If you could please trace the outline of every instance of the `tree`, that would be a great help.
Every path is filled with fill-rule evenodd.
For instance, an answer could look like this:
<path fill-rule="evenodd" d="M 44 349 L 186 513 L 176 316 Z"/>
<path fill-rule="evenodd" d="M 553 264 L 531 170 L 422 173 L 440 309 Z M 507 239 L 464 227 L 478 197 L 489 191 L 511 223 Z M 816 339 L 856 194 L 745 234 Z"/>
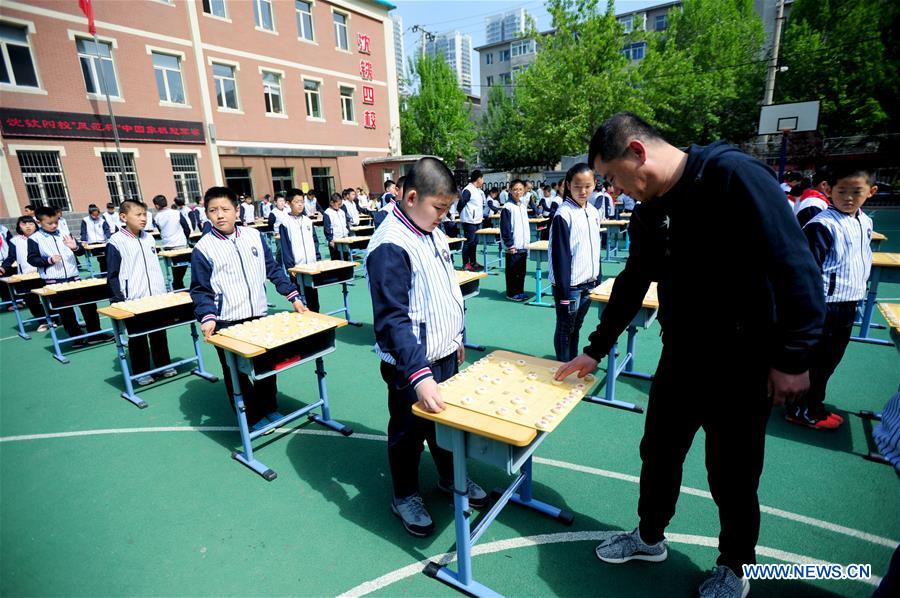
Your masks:
<path fill-rule="evenodd" d="M 898 76 L 897 47 L 895 37 L 900 10 L 896 2 L 884 0 L 798 0 L 793 4 L 784 34 L 780 63 L 789 68 L 776 79 L 775 97 L 777 103 L 820 100 L 819 130 L 825 136 L 843 136 L 879 132 L 895 132 L 899 130 L 897 99 L 900 89 Z"/>
<path fill-rule="evenodd" d="M 458 85 L 455 75 L 442 57 L 418 56 L 411 64 L 411 71 L 418 80 L 418 92 L 407 98 L 400 114 L 402 145 L 406 153 L 432 154 L 441 157 L 447 164 L 455 165 L 457 158 L 471 159 L 475 153 L 474 141 L 476 137 L 466 104 L 466 96 Z"/>
<path fill-rule="evenodd" d="M 636 89 L 643 101 L 652 111 L 651 119 L 672 144 L 704 143 L 723 138 L 733 142 L 743 141 L 754 135 L 764 86 L 766 59 L 763 51 L 764 33 L 762 21 L 755 11 L 752 0 L 685 0 L 680 9 L 671 9 L 668 14 L 668 26 L 665 31 L 645 34 L 648 44 L 646 57 L 636 69 Z"/>
<path fill-rule="evenodd" d="M 481 161 L 487 167 L 499 170 L 508 170 L 523 166 L 530 165 L 525 136 L 521 134 L 523 130 L 523 120 L 512 100 L 503 87 L 495 86 L 490 88 L 484 113 L 480 122 L 481 148 Z"/>

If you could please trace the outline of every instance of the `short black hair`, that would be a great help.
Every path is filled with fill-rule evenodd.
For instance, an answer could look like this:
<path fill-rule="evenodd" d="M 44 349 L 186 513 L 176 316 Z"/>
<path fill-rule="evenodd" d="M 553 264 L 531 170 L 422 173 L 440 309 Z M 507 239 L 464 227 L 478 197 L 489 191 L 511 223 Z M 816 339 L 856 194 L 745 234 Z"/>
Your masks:
<path fill-rule="evenodd" d="M 490 194 L 499 193 L 500 189 L 496 187 L 493 187 L 488 190 L 489 195 Z"/>
<path fill-rule="evenodd" d="M 551 188 L 552 190 L 552 188 L 557 186 L 558 184 L 558 182 L 552 182 L 550 186 Z"/>
<path fill-rule="evenodd" d="M 147 205 L 142 202 L 142 201 L 134 199 L 126 199 L 121 203 L 119 208 L 119 212 L 125 214 L 129 213 L 133 209 L 140 208 L 147 209 Z"/>
<path fill-rule="evenodd" d="M 285 197 L 283 193 L 277 193 L 276 195 L 275 193 L 274 199 L 276 200 L 280 198 L 284 199 L 283 198 Z"/>
<path fill-rule="evenodd" d="M 342 196 L 338 193 L 332 193 L 330 196 L 329 200 L 329 204 L 337 202 L 342 200 Z"/>
<path fill-rule="evenodd" d="M 108 202 L 106 205 L 106 209 L 115 208 L 115 204 L 111 202 Z"/>
<path fill-rule="evenodd" d="M 812 178 L 812 186 L 815 187 L 824 182 L 829 182 L 832 175 L 831 168 L 827 166 L 822 166 L 817 168 Z"/>
<path fill-rule="evenodd" d="M 151 202 L 159 209 L 165 208 L 167 204 L 167 200 L 165 196 L 160 194 L 153 197 Z"/>
<path fill-rule="evenodd" d="M 346 198 L 349 196 L 351 190 L 345 189 L 341 191 L 341 197 L 345 199 Z"/>
<path fill-rule="evenodd" d="M 390 186 L 394 185 L 395 183 L 392 179 L 388 179 L 384 181 L 384 190 L 386 191 L 388 190 Z"/>
<path fill-rule="evenodd" d="M 644 142 L 653 141 L 665 141 L 657 129 L 643 119 L 631 112 L 619 112 L 610 117 L 599 126 L 592 137 L 589 145 L 588 158 L 588 164 L 593 166 L 598 156 L 602 161 L 607 162 L 623 157 L 627 151 L 628 145 L 633 139 L 638 139 Z"/>
<path fill-rule="evenodd" d="M 297 188 L 291 188 L 286 191 L 285 198 L 288 202 L 292 201 L 294 197 L 298 196 L 305 197 L 305 195 L 301 189 Z"/>
<path fill-rule="evenodd" d="M 182 207 L 185 205 L 185 201 L 182 197 L 178 196 L 174 199 L 175 206 Z"/>
<path fill-rule="evenodd" d="M 17 218 L 16 225 L 15 229 L 17 234 L 25 234 L 22 232 L 21 225 L 24 223 L 35 223 L 33 216 L 21 216 Z"/>
<path fill-rule="evenodd" d="M 46 217 L 52 217 L 57 215 L 58 208 L 53 207 L 49 206 L 40 206 L 36 211 L 35 215 L 39 220 Z"/>
<path fill-rule="evenodd" d="M 407 178 L 406 174 L 403 176 L 399 177 L 395 183 L 399 191 L 400 190 L 405 190 L 405 185 Z"/>
<path fill-rule="evenodd" d="M 455 196 L 457 192 L 457 186 L 452 173 L 443 161 L 432 157 L 426 157 L 418 160 L 406 176 L 404 187 L 405 192 L 415 189 L 418 198 L 423 198 L 439 196 Z"/>
<path fill-rule="evenodd" d="M 33 204 L 30 203 L 23 206 L 23 209 L 31 210 L 33 213 L 37 207 Z"/>
<path fill-rule="evenodd" d="M 783 180 L 788 181 L 798 182 L 802 181 L 804 177 L 803 177 L 802 173 L 795 171 L 789 171 L 785 173 Z"/>
<path fill-rule="evenodd" d="M 513 185 L 520 184 L 524 187 L 523 188 L 527 185 L 526 184 L 522 179 L 517 178 L 512 180 L 509 184 L 509 189 L 512 189 Z"/>
<path fill-rule="evenodd" d="M 469 180 L 470 182 L 474 182 L 479 179 L 483 177 L 483 174 L 481 170 L 475 169 L 477 170 L 472 171 L 470 175 Z"/>
<path fill-rule="evenodd" d="M 89 214 L 91 212 L 98 212 L 100 211 L 99 207 L 94 204 L 90 204 L 88 210 Z"/>
<path fill-rule="evenodd" d="M 227 187 L 215 186 L 207 189 L 204 195 L 204 204 L 208 207 L 209 201 L 220 198 L 227 198 L 235 208 L 238 204 L 238 198 L 234 191 Z"/>
<path fill-rule="evenodd" d="M 869 186 L 875 184 L 875 179 L 873 170 L 869 168 L 850 163 L 851 164 L 839 165 L 834 167 L 830 183 L 833 187 L 839 181 L 846 178 L 857 177 L 863 178 Z"/>

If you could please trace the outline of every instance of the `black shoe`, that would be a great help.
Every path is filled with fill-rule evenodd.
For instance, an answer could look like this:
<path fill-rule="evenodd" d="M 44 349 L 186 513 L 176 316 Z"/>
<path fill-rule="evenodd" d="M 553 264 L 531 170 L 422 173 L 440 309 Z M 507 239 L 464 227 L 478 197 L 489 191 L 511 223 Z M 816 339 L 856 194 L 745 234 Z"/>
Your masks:
<path fill-rule="evenodd" d="M 84 348 L 88 346 L 88 343 L 86 339 L 79 339 L 74 341 L 69 345 L 73 349 L 80 349 Z"/>
<path fill-rule="evenodd" d="M 467 491 L 470 507 L 476 509 L 482 509 L 486 507 L 491 503 L 488 494 L 477 484 L 467 477 Z M 439 481 L 437 485 L 438 489 L 445 493 L 449 494 L 453 494 L 452 482 Z"/>
<path fill-rule="evenodd" d="M 104 333 L 99 335 L 93 336 L 86 339 L 88 344 L 93 345 L 112 341 L 114 339 L 113 335 L 108 333 Z"/>
<path fill-rule="evenodd" d="M 484 266 L 480 264 L 476 263 L 472 263 L 471 266 L 472 271 L 479 272 L 484 271 Z"/>

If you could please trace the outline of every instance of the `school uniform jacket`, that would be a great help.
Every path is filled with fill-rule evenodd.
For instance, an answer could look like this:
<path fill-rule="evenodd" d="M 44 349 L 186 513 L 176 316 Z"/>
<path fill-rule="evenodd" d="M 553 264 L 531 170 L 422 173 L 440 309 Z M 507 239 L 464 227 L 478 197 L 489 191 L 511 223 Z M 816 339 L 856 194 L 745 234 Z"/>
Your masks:
<path fill-rule="evenodd" d="M 511 199 L 505 203 L 500 211 L 501 216 L 500 220 L 501 238 L 506 249 L 515 248 L 520 251 L 526 250 L 526 246 L 530 241 L 530 230 L 527 209 L 527 205 L 520 200 L 518 203 Z"/>
<path fill-rule="evenodd" d="M 318 212 L 318 206 L 315 200 L 311 200 L 307 198 L 304 201 L 304 210 L 307 216 L 311 218 Z"/>
<path fill-rule="evenodd" d="M 166 294 L 166 287 L 156 250 L 155 239 L 143 230 L 137 237 L 125 226 L 116 234 L 111 237 L 106 247 L 107 263 L 107 282 L 111 292 L 111 300 L 115 302 L 142 298 L 148 296 Z"/>
<path fill-rule="evenodd" d="M 117 211 L 111 214 L 108 212 L 102 212 L 102 217 L 106 222 L 109 227 L 110 234 L 117 232 L 122 226 L 122 222 Z"/>
<path fill-rule="evenodd" d="M 111 234 L 110 227 L 106 221 L 102 216 L 96 220 L 88 216 L 81 220 L 80 229 L 80 237 L 83 243 L 105 243 L 109 238 Z"/>
<path fill-rule="evenodd" d="M 191 232 L 190 227 L 185 218 L 178 210 L 168 208 L 158 212 L 156 216 L 156 225 L 159 230 L 161 243 L 164 248 L 186 247 L 188 244 L 187 240 Z"/>
<path fill-rule="evenodd" d="M 446 235 L 438 229 L 430 233 L 418 228 L 398 207 L 385 220 L 370 240 L 366 258 L 366 269 L 373 306 L 376 342 L 375 351 L 383 361 L 396 366 L 404 381 L 414 387 L 432 376 L 430 364 L 456 352 L 461 345 L 464 323 L 463 299 L 456 278 Z"/>
<path fill-rule="evenodd" d="M 254 204 L 241 203 L 239 209 L 239 217 L 242 222 L 246 224 L 252 224 L 255 220 L 255 208 Z"/>
<path fill-rule="evenodd" d="M 330 242 L 337 238 L 338 239 L 345 238 L 350 236 L 350 218 L 346 211 L 342 209 L 337 211 L 329 207 L 324 214 L 323 227 L 326 240 Z"/>
<path fill-rule="evenodd" d="M 386 205 L 382 208 L 377 211 L 373 216 L 373 222 L 376 229 L 382 224 L 389 215 L 393 212 L 396 207 L 396 202 L 392 201 Z"/>
<path fill-rule="evenodd" d="M 195 316 L 202 323 L 212 320 L 219 320 L 229 322 L 264 316 L 268 312 L 265 285 L 267 279 L 275 285 L 277 291 L 292 302 L 300 295 L 283 270 L 275 261 L 268 247 L 257 230 L 249 227 L 236 227 L 233 234 L 226 236 L 213 227 L 202 236 L 193 249 L 191 260 L 191 282 L 190 293 L 195 306 Z"/>
<path fill-rule="evenodd" d="M 276 230 L 280 227 L 282 223 L 289 214 L 289 210 L 285 209 L 280 211 L 277 207 L 273 207 L 268 217 L 267 221 L 269 226 Z"/>
<path fill-rule="evenodd" d="M 847 214 L 834 207 L 830 207 L 812 218 L 803 229 L 815 260 L 821 271 L 826 303 L 861 301 L 866 297 L 867 285 L 871 269 L 872 261 L 871 239 L 873 231 L 873 223 L 871 218 L 860 210 L 854 215 Z"/>
<path fill-rule="evenodd" d="M 40 229 L 28 238 L 27 262 L 37 268 L 41 278 L 48 282 L 53 281 L 62 281 L 80 278 L 77 261 L 75 255 L 84 255 L 84 248 L 79 243 L 74 251 L 65 246 L 63 239 L 64 235 L 58 230 L 52 234 Z M 49 257 L 59 254 L 63 259 L 55 264 L 50 264 Z"/>
<path fill-rule="evenodd" d="M 457 205 L 457 210 L 460 215 L 461 222 L 468 224 L 481 224 L 483 220 L 483 213 L 485 201 L 485 196 L 482 190 L 476 187 L 473 183 L 469 183 L 463 190 Z"/>
<path fill-rule="evenodd" d="M 348 216 L 350 224 L 354 226 L 358 226 L 360 222 L 360 217 L 358 209 L 356 205 L 352 202 L 348 201 L 344 201 L 342 204 L 342 209 Z"/>
<path fill-rule="evenodd" d="M 795 214 L 799 224 L 802 228 L 813 218 L 831 205 L 829 199 L 825 195 L 814 189 L 806 189 L 794 205 Z"/>
<path fill-rule="evenodd" d="M 0 239 L 3 246 L 8 248 L 8 253 L 3 259 L 1 267 L 5 272 L 9 272 L 15 262 L 19 274 L 24 274 L 36 271 L 38 269 L 28 263 L 28 237 L 21 235 L 16 235 L 7 243 L 6 239 Z"/>
<path fill-rule="evenodd" d="M 285 268 L 289 268 L 302 264 L 310 264 L 320 259 L 320 254 L 316 228 L 310 218 L 305 215 L 298 216 L 288 215 L 282 217 L 279 229 L 282 261 Z"/>
<path fill-rule="evenodd" d="M 586 203 L 582 209 L 573 198 L 566 198 L 557 210 L 551 223 L 548 258 L 550 264 L 549 277 L 557 300 L 568 300 L 570 288 L 590 282 L 599 282 L 601 275 L 600 226 L 601 218 L 599 213 L 593 205 Z"/>

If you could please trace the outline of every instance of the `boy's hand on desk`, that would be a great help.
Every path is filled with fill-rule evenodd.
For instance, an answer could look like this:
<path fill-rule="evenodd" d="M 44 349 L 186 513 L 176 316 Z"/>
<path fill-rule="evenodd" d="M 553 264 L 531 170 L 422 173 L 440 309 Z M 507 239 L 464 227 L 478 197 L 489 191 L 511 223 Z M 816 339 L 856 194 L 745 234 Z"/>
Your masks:
<path fill-rule="evenodd" d="M 299 313 L 303 313 L 309 310 L 300 299 L 293 300 L 293 307 L 295 312 Z"/>
<path fill-rule="evenodd" d="M 562 381 L 573 372 L 577 372 L 577 378 L 583 378 L 594 371 L 598 366 L 598 362 L 586 354 L 582 354 L 560 367 L 554 377 L 555 380 Z"/>
<path fill-rule="evenodd" d="M 211 320 L 201 324 L 201 330 L 203 333 L 205 341 L 208 341 L 215 331 L 216 325 L 216 320 Z"/>
<path fill-rule="evenodd" d="M 437 384 L 432 377 L 421 382 L 415 389 L 418 398 L 421 405 L 427 412 L 438 413 L 445 409 L 445 405 L 441 399 L 439 390 Z"/>
<path fill-rule="evenodd" d="M 465 358 L 465 346 L 463 345 L 458 348 L 457 353 L 457 359 L 458 365 L 460 365 L 464 362 Z"/>
<path fill-rule="evenodd" d="M 798 374 L 791 374 L 785 373 L 770 367 L 768 382 L 768 395 L 772 400 L 774 405 L 782 405 L 786 404 L 790 406 L 808 391 L 810 384 L 808 371 Z"/>

